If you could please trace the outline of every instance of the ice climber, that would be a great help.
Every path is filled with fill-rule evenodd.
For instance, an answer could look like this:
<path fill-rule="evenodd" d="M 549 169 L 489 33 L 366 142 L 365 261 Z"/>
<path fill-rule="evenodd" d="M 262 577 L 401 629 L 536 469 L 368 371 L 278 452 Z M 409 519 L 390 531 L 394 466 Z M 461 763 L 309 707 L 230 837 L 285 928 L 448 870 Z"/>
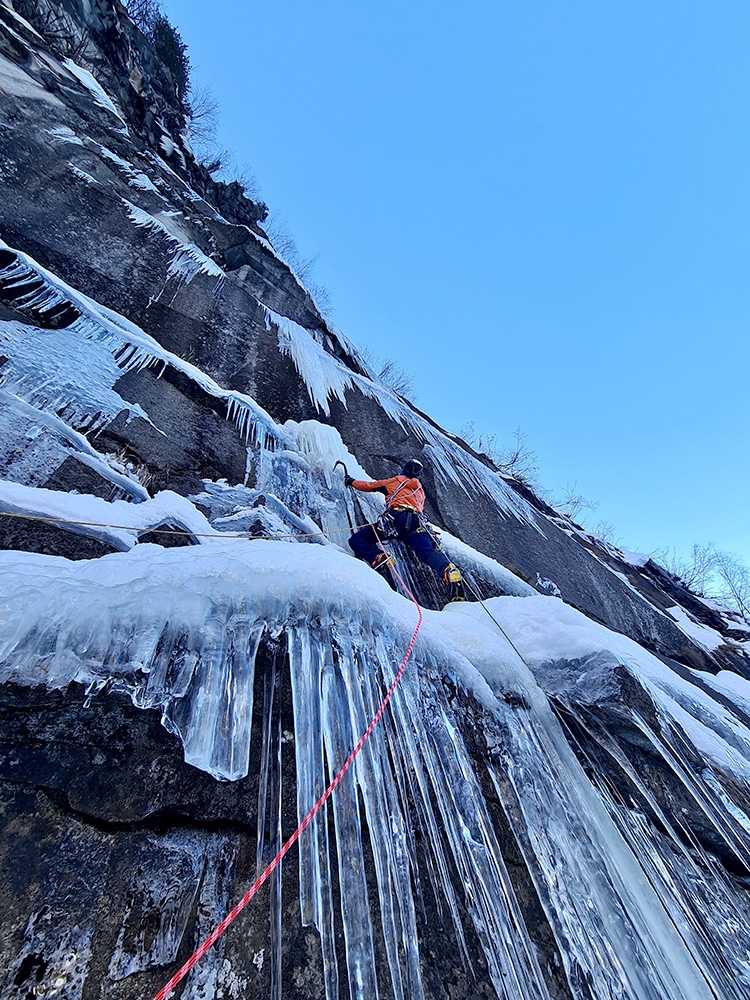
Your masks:
<path fill-rule="evenodd" d="M 345 485 L 364 492 L 380 492 L 385 495 L 386 512 L 376 525 L 368 525 L 357 531 L 349 539 L 349 545 L 357 557 L 367 562 L 379 572 L 386 573 L 394 561 L 393 556 L 385 552 L 379 543 L 384 537 L 396 537 L 410 547 L 420 559 L 441 575 L 448 588 L 450 601 L 465 600 L 461 573 L 439 548 L 439 544 L 429 527 L 428 521 L 423 513 L 425 494 L 418 477 L 423 469 L 422 463 L 414 458 L 406 462 L 399 475 L 387 479 L 375 481 L 357 480 L 346 474 Z"/>

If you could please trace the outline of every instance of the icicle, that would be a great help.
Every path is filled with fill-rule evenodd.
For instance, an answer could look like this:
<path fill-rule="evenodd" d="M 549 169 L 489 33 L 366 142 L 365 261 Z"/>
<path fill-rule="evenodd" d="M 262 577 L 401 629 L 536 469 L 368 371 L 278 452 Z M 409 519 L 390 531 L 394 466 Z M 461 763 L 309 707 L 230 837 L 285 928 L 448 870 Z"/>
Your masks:
<path fill-rule="evenodd" d="M 197 367 L 163 349 L 159 343 L 130 321 L 95 302 L 57 278 L 28 256 L 11 248 L 0 239 L 0 253 L 4 266 L 0 267 L 0 285 L 17 293 L 14 303 L 37 317 L 40 323 L 55 315 L 68 321 L 61 329 L 38 331 L 32 338 L 25 324 L 0 322 L 1 329 L 9 335 L 3 351 L 10 357 L 3 372 L 7 385 L 36 400 L 39 407 L 49 408 L 51 398 L 73 406 L 72 422 L 80 422 L 82 414 L 100 412 L 102 423 L 124 410 L 130 415 L 150 419 L 141 407 L 123 400 L 112 388 L 123 371 L 135 372 L 160 366 L 159 377 L 168 365 L 180 371 L 209 394 L 226 401 L 228 418 L 234 421 L 243 439 L 255 446 L 278 449 L 290 447 L 291 441 L 265 410 L 246 394 L 224 389 Z M 80 370 L 87 371 L 87 380 L 81 382 Z"/>
<path fill-rule="evenodd" d="M 321 711 L 321 686 L 322 670 L 321 649 L 317 641 L 312 642 L 310 630 L 304 622 L 295 623 L 287 632 L 295 727 L 295 743 L 298 817 L 303 817 L 309 812 L 326 784 Z M 330 856 L 326 808 L 313 819 L 299 845 L 300 911 L 303 926 L 314 926 L 320 933 L 326 993 L 326 1000 L 339 1000 L 339 985 L 334 926 L 334 911 L 331 883 Z"/>
<path fill-rule="evenodd" d="M 233 780 L 247 773 L 251 730 L 254 663 L 264 624 L 251 624 L 237 617 L 232 625 L 227 620 L 226 609 L 217 609 L 216 613 L 205 620 L 198 634 L 194 636 L 197 646 L 190 681 L 190 697 L 172 702 L 164 714 L 180 735 L 184 745 L 186 761 L 225 780 Z"/>
<path fill-rule="evenodd" d="M 374 948 L 365 870 L 356 784 L 351 773 L 338 787 L 332 801 L 335 824 L 341 911 L 346 947 L 346 956 L 351 1000 L 377 1000 L 378 994 Z M 347 757 L 359 734 L 352 729 L 350 717 L 348 691 L 335 662 L 333 651 L 322 636 L 324 655 L 322 677 L 322 718 L 325 748 L 330 778 L 334 776 Z"/>
<path fill-rule="evenodd" d="M 201 273 L 221 279 L 225 277 L 224 271 L 194 243 L 184 241 L 179 232 L 179 228 L 171 223 L 171 216 L 176 213 L 161 213 L 159 219 L 123 198 L 119 198 L 127 209 L 130 219 L 137 225 L 159 233 L 164 236 L 175 248 L 168 271 L 169 276 L 176 276 L 182 281 L 189 283 L 197 274 Z"/>
<path fill-rule="evenodd" d="M 528 707 L 514 710 L 493 697 L 490 682 L 502 694 L 511 672 L 512 651 L 490 625 L 471 620 L 481 607 L 427 615 L 413 662 L 394 694 L 389 710 L 331 800 L 335 843 L 322 812 L 304 833 L 299 845 L 301 919 L 320 933 L 327 1000 L 340 1000 L 334 926 L 342 926 L 350 996 L 411 1000 L 423 996 L 417 926 L 423 879 L 430 878 L 459 963 L 481 946 L 497 996 L 505 1000 L 546 1000 L 548 992 L 499 845 L 462 728 L 474 725 L 480 698 L 482 736 L 493 750 L 488 775 L 494 782 L 559 946 L 573 998 L 605 1000 L 706 1000 L 736 980 L 724 995 L 737 1000 L 748 978 L 741 949 L 747 938 L 744 904 L 729 887 L 699 888 L 702 867 L 712 862 L 696 853 L 695 864 L 591 784 L 532 677 L 513 667 Z M 25 553 L 1 553 L 0 680 L 57 685 L 78 681 L 94 692 L 103 680 L 132 696 L 137 705 L 161 707 L 166 725 L 183 739 L 187 759 L 223 780 L 248 770 L 255 662 L 262 637 L 287 632 L 294 717 L 298 815 L 303 817 L 347 756 L 382 698 L 413 625 L 413 610 L 370 571 L 331 547 L 260 541 L 225 542 L 171 551 L 148 546 L 86 563 L 70 563 Z M 258 817 L 260 861 L 266 861 L 280 843 L 280 728 L 274 676 L 270 671 L 265 716 Z M 745 829 L 713 789 L 713 812 L 708 810 L 708 785 L 695 792 L 707 816 L 741 844 Z M 515 616 L 550 614 L 560 602 L 535 597 L 495 599 L 491 608 Z M 208 492 L 218 511 L 248 502 L 254 491 L 212 483 Z M 279 996 L 279 882 L 272 890 L 273 990 Z M 679 751 L 654 733 L 653 748 L 680 775 Z M 260 481 L 277 478 L 276 453 L 261 452 L 258 460 Z M 448 692 L 444 676 L 464 685 L 466 692 Z M 374 881 L 368 887 L 364 865 L 373 857 Z M 382 935 L 373 935 L 372 910 L 378 911 Z M 724 931 L 740 959 L 727 957 Z M 291 474 L 284 487 L 294 492 L 298 480 Z M 125 972 L 131 959 L 123 955 L 117 968 Z"/>
<path fill-rule="evenodd" d="M 508 813 L 556 935 L 572 982 L 580 977 L 591 984 L 595 996 L 659 1000 L 673 996 L 710 999 L 711 990 L 651 888 L 635 856 L 628 849 L 592 789 L 548 709 L 541 702 L 535 705 L 534 726 L 527 714 L 516 713 L 504 739 L 509 741 L 502 758 L 502 768 L 490 771 L 503 800 L 516 802 Z"/>
<path fill-rule="evenodd" d="M 608 810 L 636 857 L 640 859 L 649 882 L 672 917 L 675 926 L 682 927 L 703 973 L 711 983 L 717 996 L 742 1000 L 750 984 L 750 964 L 745 930 L 750 916 L 747 904 L 728 881 L 725 873 L 694 840 L 684 825 L 680 836 L 652 793 L 628 759 L 622 747 L 595 718 L 590 719 L 570 706 L 567 711 L 590 740 L 604 750 L 622 771 L 659 823 L 661 830 L 656 829 L 641 811 L 625 807 L 606 781 L 599 779 L 598 769 L 592 760 L 590 773 Z M 572 732 L 568 738 L 575 741 L 580 752 L 587 752 Z M 721 925 L 721 935 L 716 932 L 717 916 Z M 684 841 L 693 839 L 692 847 L 686 847 Z"/>
<path fill-rule="evenodd" d="M 279 693 L 279 676 L 275 658 L 264 676 L 264 693 L 261 740 L 261 760 L 258 793 L 257 826 L 258 833 L 256 859 L 258 876 L 279 850 L 282 844 L 281 816 L 282 794 L 281 765 L 281 727 L 278 701 Z M 282 868 L 278 867 L 272 874 L 270 880 L 270 904 L 271 1000 L 281 1000 L 282 979 L 281 974 L 282 921 L 281 886 Z"/>

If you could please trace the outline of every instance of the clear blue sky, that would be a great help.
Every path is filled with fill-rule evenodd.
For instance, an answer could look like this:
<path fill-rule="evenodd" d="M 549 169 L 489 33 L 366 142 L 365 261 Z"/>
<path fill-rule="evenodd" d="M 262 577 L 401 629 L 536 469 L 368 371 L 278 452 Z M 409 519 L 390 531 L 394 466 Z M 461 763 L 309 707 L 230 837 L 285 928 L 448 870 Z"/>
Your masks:
<path fill-rule="evenodd" d="M 509 444 L 518 425 L 538 456 L 542 483 L 551 490 L 572 486 L 600 505 L 587 519 L 611 521 L 624 547 L 645 552 L 667 545 L 687 553 L 692 542 L 712 542 L 750 561 L 748 419 L 750 288 L 750 6 L 746 0 L 453 0 L 275 2 L 168 0 L 164 7 L 188 46 L 196 85 L 209 84 L 221 108 L 220 141 L 256 174 L 266 204 L 285 218 L 304 256 L 320 253 L 315 277 L 331 293 L 334 321 L 355 344 L 392 358 L 414 376 L 420 406 L 451 431 L 471 422 Z"/>

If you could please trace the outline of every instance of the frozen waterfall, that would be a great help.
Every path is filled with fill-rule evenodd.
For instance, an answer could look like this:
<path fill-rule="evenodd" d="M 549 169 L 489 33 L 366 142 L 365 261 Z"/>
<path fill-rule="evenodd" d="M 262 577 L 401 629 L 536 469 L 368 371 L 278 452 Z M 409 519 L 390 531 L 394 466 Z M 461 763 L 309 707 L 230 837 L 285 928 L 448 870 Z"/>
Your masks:
<path fill-rule="evenodd" d="M 471 740 L 487 746 L 487 775 L 507 816 L 567 964 L 566 973 L 574 997 L 650 999 L 740 997 L 748 990 L 747 922 L 743 905 L 725 879 L 710 887 L 700 879 L 701 861 L 668 831 L 656 830 L 589 778 L 540 687 L 481 605 L 428 612 L 415 655 L 388 712 L 331 801 L 333 827 L 321 814 L 299 844 L 301 919 L 321 934 L 328 1000 L 337 1000 L 339 977 L 332 914 L 338 911 L 345 935 L 346 975 L 352 997 L 418 998 L 423 995 L 416 913 L 428 883 L 447 916 L 452 947 L 461 951 L 467 931 L 478 937 L 498 997 L 519 1000 L 548 997 L 548 985 L 496 835 Z M 165 725 L 181 737 L 187 761 L 227 781 L 247 771 L 251 740 L 262 740 L 259 864 L 281 844 L 280 802 L 294 792 L 282 786 L 281 741 L 295 740 L 297 815 L 303 816 L 339 767 L 378 706 L 413 627 L 414 607 L 363 566 L 331 546 L 231 539 L 172 551 L 148 545 L 80 564 L 29 553 L 2 553 L 1 680 L 63 688 L 73 681 L 86 685 L 92 697 L 105 685 L 128 693 L 138 707 L 160 709 Z M 272 673 L 266 680 L 263 733 L 252 731 L 255 656 L 270 643 L 285 651 L 272 670 L 289 671 L 294 711 L 293 735 L 271 724 Z M 505 597 L 487 603 L 509 630 L 521 611 L 536 622 L 539 656 L 547 635 L 559 644 L 569 610 L 555 598 Z M 703 777 L 690 773 L 690 793 L 711 799 L 714 823 L 731 828 L 737 853 L 748 851 L 748 832 Z M 750 746 L 747 732 L 716 706 L 716 733 L 729 724 L 735 748 Z M 600 629 L 581 617 L 566 621 L 572 645 L 581 643 L 580 631 Z M 370 853 L 375 862 L 377 899 L 363 876 Z M 502 697 L 508 687 L 521 692 L 526 707 L 510 707 Z M 389 973 L 385 992 L 374 971 L 384 956 Z M 382 946 L 373 941 L 373 909 L 380 914 Z M 280 940 L 272 946 L 280 992 Z M 679 748 L 671 747 L 673 772 L 680 774 Z M 657 668 L 633 661 L 633 674 Z M 271 895 L 280 925 L 280 892 Z M 178 919 L 170 933 L 183 933 Z"/>

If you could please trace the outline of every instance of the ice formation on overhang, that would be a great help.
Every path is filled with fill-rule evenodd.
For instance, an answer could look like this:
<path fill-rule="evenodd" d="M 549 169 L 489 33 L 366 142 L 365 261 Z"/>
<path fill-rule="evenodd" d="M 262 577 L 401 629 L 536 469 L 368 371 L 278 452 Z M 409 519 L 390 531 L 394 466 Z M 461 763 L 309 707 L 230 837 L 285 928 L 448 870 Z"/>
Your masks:
<path fill-rule="evenodd" d="M 500 474 L 491 470 L 459 445 L 456 441 L 418 413 L 396 393 L 379 380 L 365 376 L 347 367 L 325 348 L 315 333 L 264 306 L 267 325 L 273 324 L 277 328 L 279 349 L 291 357 L 298 372 L 306 384 L 311 400 L 322 413 L 330 417 L 330 399 L 336 397 L 346 406 L 346 389 L 358 389 L 364 396 L 374 399 L 389 417 L 419 439 L 436 473 L 445 485 L 456 487 L 469 495 L 473 492 L 488 495 L 502 513 L 514 515 L 544 535 L 539 516 L 527 501 L 508 485 Z"/>
<path fill-rule="evenodd" d="M 121 315 L 99 304 L 52 274 L 27 255 L 0 240 L 0 278 L 6 295 L 12 294 L 14 306 L 47 326 L 60 323 L 60 329 L 45 329 L 36 337 L 22 324 L 0 322 L 0 336 L 14 349 L 3 371 L 5 387 L 40 409 L 57 411 L 66 406 L 72 407 L 76 415 L 83 409 L 96 423 L 86 428 L 101 426 L 123 409 L 147 419 L 147 414 L 138 406 L 125 401 L 111 388 L 124 371 L 155 369 L 159 375 L 168 366 L 182 373 L 207 393 L 226 402 L 228 418 L 234 421 L 245 440 L 254 445 L 285 447 L 286 436 L 270 415 L 247 394 L 224 389 L 200 369 L 165 349 L 139 327 Z M 91 369 L 91 377 L 84 382 L 65 375 Z"/>
<path fill-rule="evenodd" d="M 562 952 L 573 996 L 641 1000 L 741 998 L 750 986 L 745 905 L 725 879 L 700 881 L 700 862 L 667 827 L 657 829 L 584 772 L 536 680 L 480 604 L 427 613 L 414 658 L 386 716 L 331 801 L 334 845 L 324 815 L 314 822 L 299 847 L 301 918 L 320 932 L 329 1000 L 338 1000 L 338 975 L 331 913 L 336 907 L 344 926 L 347 976 L 353 998 L 378 996 L 372 906 L 379 911 L 391 991 L 400 1000 L 423 996 L 416 922 L 420 880 L 428 878 L 448 917 L 452 945 L 462 953 L 467 932 L 479 939 L 498 998 L 513 1000 L 548 997 L 547 986 L 500 850 L 477 767 L 484 767 L 507 814 Z M 248 771 L 257 657 L 261 649 L 277 651 L 264 661 L 266 692 L 275 690 L 274 671 L 289 669 L 292 687 L 298 816 L 304 815 L 348 754 L 381 699 L 414 626 L 414 607 L 369 570 L 333 547 L 278 541 L 225 541 L 168 551 L 149 545 L 81 564 L 28 553 L 1 553 L 0 680 L 65 688 L 72 680 L 86 685 L 92 698 L 103 687 L 127 692 L 138 707 L 159 709 L 166 727 L 181 737 L 187 761 L 225 780 L 234 780 Z M 738 718 L 630 641 L 596 625 L 554 598 L 496 597 L 486 607 L 559 698 L 575 674 L 550 680 L 550 656 L 598 654 L 588 682 L 590 699 L 606 695 L 615 666 L 628 671 L 652 699 L 662 721 L 657 731 L 633 713 L 631 717 L 703 811 L 705 820 L 741 862 L 748 861 L 748 832 L 736 786 L 747 787 L 750 737 Z M 260 782 L 268 790 L 258 816 L 263 858 L 275 853 L 282 839 L 277 796 L 288 795 L 279 769 L 281 732 L 267 731 Z M 705 774 L 695 773 L 674 737 L 688 705 L 701 715 L 685 733 L 692 753 L 703 757 Z M 369 853 L 375 858 L 377 898 L 372 900 L 362 873 Z M 478 732 L 490 751 L 483 766 L 470 753 Z M 416 851 L 416 827 L 430 855 L 427 869 Z M 273 937 L 270 957 L 280 970 L 281 941 Z M 338 864 L 338 898 L 333 894 L 330 867 Z M 511 688 L 523 703 L 509 706 L 502 697 Z"/>

